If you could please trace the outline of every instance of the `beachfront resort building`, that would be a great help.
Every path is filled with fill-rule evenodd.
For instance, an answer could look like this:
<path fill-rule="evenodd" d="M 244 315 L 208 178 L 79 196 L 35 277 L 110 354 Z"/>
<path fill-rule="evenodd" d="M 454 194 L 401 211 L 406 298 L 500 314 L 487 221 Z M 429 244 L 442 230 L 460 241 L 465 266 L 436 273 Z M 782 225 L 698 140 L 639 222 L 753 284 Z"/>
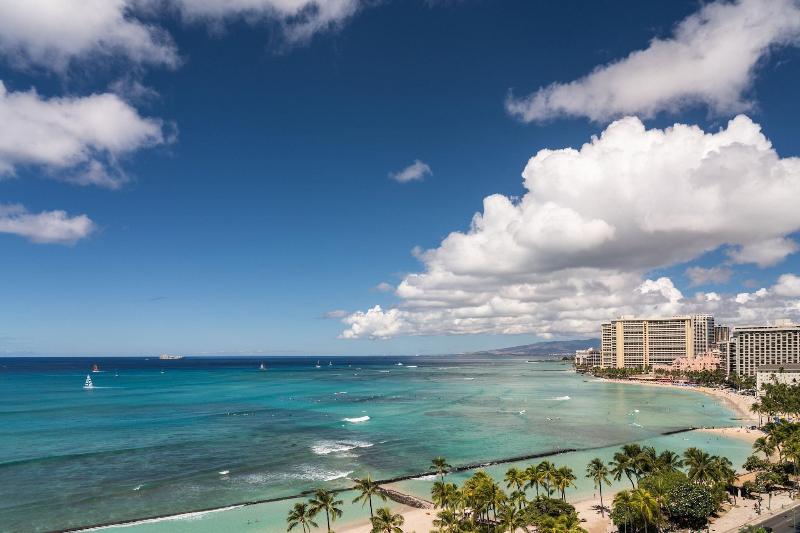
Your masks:
<path fill-rule="evenodd" d="M 800 384 L 800 364 L 787 364 L 783 365 L 766 365 L 759 367 L 756 371 L 756 389 L 759 395 L 762 393 L 762 388 L 765 383 L 783 383 L 789 385 L 796 385 Z"/>
<path fill-rule="evenodd" d="M 601 366 L 601 352 L 599 349 L 591 347 L 591 348 L 575 350 L 575 364 L 578 366 L 585 366 L 594 367 Z"/>
<path fill-rule="evenodd" d="M 732 333 L 732 338 L 727 365 L 725 367 L 728 373 L 735 373 L 742 376 L 757 376 L 758 369 L 800 364 L 800 325 L 794 324 L 788 321 L 779 321 L 773 325 L 735 327 Z"/>
<path fill-rule="evenodd" d="M 677 358 L 669 365 L 653 365 L 653 370 L 661 370 L 685 372 L 715 371 L 721 367 L 721 355 L 719 350 L 713 349 L 704 354 L 693 357 L 681 357 Z"/>
<path fill-rule="evenodd" d="M 624 317 L 601 324 L 601 366 L 608 368 L 614 367 L 621 368 L 626 367 L 631 368 L 656 365 L 670 365 L 678 358 L 693 358 L 697 355 L 704 354 L 713 348 L 716 334 L 713 315 L 687 315 L 681 316 L 646 318 Z"/>

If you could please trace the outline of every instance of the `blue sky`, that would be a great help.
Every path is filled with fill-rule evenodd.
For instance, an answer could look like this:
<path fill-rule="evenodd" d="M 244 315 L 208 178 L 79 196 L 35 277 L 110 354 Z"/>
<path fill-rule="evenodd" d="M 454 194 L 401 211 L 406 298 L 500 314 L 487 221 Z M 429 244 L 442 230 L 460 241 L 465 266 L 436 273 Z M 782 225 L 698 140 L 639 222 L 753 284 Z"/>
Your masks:
<path fill-rule="evenodd" d="M 728 121 L 743 112 L 751 123 L 734 136 L 754 154 L 721 150 L 723 162 L 699 176 L 678 173 L 709 164 L 708 157 L 686 162 L 683 154 L 663 153 L 656 159 L 667 170 L 630 170 L 630 183 L 656 180 L 643 194 L 674 179 L 691 184 L 709 174 L 735 188 L 782 172 L 774 197 L 790 198 L 800 189 L 797 88 L 799 21 L 792 1 L 755 23 L 757 32 L 728 38 L 763 42 L 749 67 L 744 53 L 724 53 L 714 61 L 733 65 L 700 84 L 702 65 L 670 63 L 674 54 L 650 54 L 570 93 L 556 86 L 538 108 L 523 99 L 554 83 L 570 83 L 653 45 L 654 38 L 712 50 L 740 45 L 679 28 L 682 21 L 700 16 L 708 26 L 729 24 L 742 11 L 761 13 L 761 2 L 720 3 L 704 8 L 696 2 L 362 2 L 347 0 L 341 12 L 304 0 L 289 2 L 304 11 L 283 13 L 267 0 L 251 12 L 202 10 L 206 2 L 175 1 L 175 10 L 108 10 L 109 27 L 85 27 L 79 13 L 45 12 L 59 27 L 78 28 L 66 38 L 49 37 L 39 7 L 11 6 L 0 17 L 30 23 L 0 24 L 0 76 L 6 92 L 0 141 L 0 248 L 4 260 L 0 288 L 0 353 L 129 355 L 161 353 L 282 353 L 345 354 L 455 352 L 526 343 L 540 339 L 596 337 L 594 324 L 617 313 L 713 312 L 732 323 L 794 317 L 800 295 L 793 242 L 800 223 L 790 208 L 759 200 L 731 233 L 724 213 L 742 208 L 721 195 L 708 224 L 667 213 L 654 225 L 644 212 L 630 215 L 641 231 L 628 231 L 624 210 L 653 200 L 621 202 L 613 217 L 595 209 L 591 186 L 567 183 L 584 167 L 540 171 L 531 181 L 562 184 L 575 198 L 531 194 L 520 177 L 529 159 L 544 149 L 579 148 L 624 116 L 636 117 L 646 130 L 693 124 L 710 135 L 729 128 Z M 516 198 L 502 209 L 521 209 L 499 232 L 535 217 L 508 250 L 495 232 L 470 231 L 470 219 L 494 193 Z M 686 77 L 663 82 L 636 71 L 659 63 Z M 390 178 L 419 159 L 431 171 L 404 183 Z M 57 137 L 43 152 L 32 149 L 42 135 L 26 133 L 30 122 Z M 455 252 L 442 242 L 453 231 L 470 233 Z M 63 106 L 75 104 L 62 125 L 51 126 Z M 640 135 L 633 125 L 619 137 L 633 145 Z M 615 175 L 607 157 L 590 163 Z M 414 272 L 413 289 L 394 290 Z M 690 134 L 675 144 L 706 142 Z M 99 97 L 112 98 L 115 106 L 101 109 Z M 778 163 L 763 163 L 764 154 L 775 153 Z M 554 219 L 567 232 L 547 231 Z M 758 125 L 773 149 L 757 139 Z M 649 246 L 632 244 L 646 233 Z M 100 141 L 85 132 L 100 130 Z M 600 252 L 614 250 L 613 261 Z"/>

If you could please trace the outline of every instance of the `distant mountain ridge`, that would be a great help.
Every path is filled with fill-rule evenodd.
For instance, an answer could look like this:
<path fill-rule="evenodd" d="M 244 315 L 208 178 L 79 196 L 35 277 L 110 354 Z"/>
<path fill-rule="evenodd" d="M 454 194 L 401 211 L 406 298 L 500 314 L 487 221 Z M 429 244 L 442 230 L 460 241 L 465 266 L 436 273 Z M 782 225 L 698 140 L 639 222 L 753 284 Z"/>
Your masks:
<path fill-rule="evenodd" d="M 595 338 L 587 339 L 565 340 L 559 341 L 546 341 L 530 344 L 497 349 L 480 351 L 475 353 L 498 355 L 523 355 L 533 357 L 543 357 L 559 355 L 574 355 L 575 350 L 590 348 L 590 347 L 599 348 L 600 344 L 600 340 Z"/>

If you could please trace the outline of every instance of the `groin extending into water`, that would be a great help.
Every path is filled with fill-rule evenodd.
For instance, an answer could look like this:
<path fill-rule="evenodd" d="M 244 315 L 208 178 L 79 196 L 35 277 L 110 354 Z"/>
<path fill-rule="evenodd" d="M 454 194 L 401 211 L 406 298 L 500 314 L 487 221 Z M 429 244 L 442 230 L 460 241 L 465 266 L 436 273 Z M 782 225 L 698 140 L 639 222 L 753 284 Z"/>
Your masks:
<path fill-rule="evenodd" d="M 293 500 L 307 497 L 314 494 L 315 490 L 307 490 L 295 494 L 263 499 L 240 502 L 224 506 L 198 509 L 176 513 L 157 515 L 57 530 L 47 533 L 63 533 L 82 532 L 110 527 L 138 524 L 169 519 L 176 519 L 193 515 L 229 510 L 242 507 Z M 625 441 L 601 446 L 556 449 L 524 455 L 453 466 L 447 472 L 462 472 L 497 465 L 551 457 L 567 453 L 588 451 L 618 446 L 629 443 Z M 425 500 L 389 489 L 381 489 L 392 499 L 399 503 L 418 508 L 421 502 L 430 503 Z M 375 481 L 377 485 L 382 485 L 419 478 L 432 475 L 431 470 L 419 473 L 399 476 Z M 706 428 L 690 427 L 666 431 L 651 436 L 668 436 Z M 330 489 L 334 493 L 344 493 L 356 490 L 352 488 Z M 402 502 L 392 497 L 389 492 L 400 498 L 408 499 Z M 412 498 L 414 503 L 409 503 Z"/>

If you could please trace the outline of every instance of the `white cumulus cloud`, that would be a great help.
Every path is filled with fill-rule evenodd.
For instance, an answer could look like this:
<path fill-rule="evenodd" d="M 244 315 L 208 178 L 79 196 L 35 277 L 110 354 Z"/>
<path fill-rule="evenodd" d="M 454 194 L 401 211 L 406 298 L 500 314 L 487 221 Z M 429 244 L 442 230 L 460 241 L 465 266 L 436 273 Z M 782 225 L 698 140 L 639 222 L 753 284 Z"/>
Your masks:
<path fill-rule="evenodd" d="M 79 240 L 87 237 L 96 230 L 95 224 L 85 215 L 70 216 L 66 212 L 59 210 L 36 213 L 30 213 L 25 207 L 18 204 L 0 204 L 0 233 L 12 234 L 24 237 L 36 243 L 73 244 Z"/>
<path fill-rule="evenodd" d="M 663 110 L 676 110 L 691 105 L 704 104 L 717 114 L 747 110 L 751 105 L 745 94 L 752 84 L 758 64 L 772 50 L 781 46 L 797 45 L 800 40 L 800 5 L 794 0 L 737 0 L 733 2 L 719 1 L 706 4 L 699 11 L 680 22 L 670 38 L 652 40 L 647 48 L 633 52 L 623 59 L 597 68 L 588 75 L 568 83 L 554 83 L 522 98 L 509 97 L 505 105 L 510 113 L 526 122 L 546 120 L 557 116 L 581 116 L 600 121 L 628 114 L 650 117 Z"/>
<path fill-rule="evenodd" d="M 0 4 L 0 52 L 15 63 L 35 65 L 60 71 L 66 70 L 73 62 L 96 58 L 121 57 L 138 64 L 175 66 L 180 62 L 178 50 L 164 25 L 174 18 L 190 23 L 202 23 L 217 28 L 232 20 L 243 20 L 253 23 L 264 21 L 277 22 L 285 41 L 292 43 L 307 41 L 316 33 L 339 25 L 356 13 L 363 0 L 64 0 L 2 0 Z"/>
<path fill-rule="evenodd" d="M 615 122 L 578 149 L 541 150 L 530 159 L 523 172 L 525 195 L 517 201 L 499 194 L 484 198 L 483 211 L 475 214 L 468 230 L 452 232 L 435 248 L 417 253 L 424 270 L 407 275 L 395 290 L 400 300 L 396 308 L 385 310 L 379 307 L 347 316 L 343 338 L 381 338 L 401 334 L 526 333 L 548 336 L 597 332 L 599 322 L 623 314 L 666 314 L 716 306 L 737 297 L 710 293 L 698 299 L 685 298 L 669 278 L 648 279 L 648 271 L 689 262 L 718 248 L 729 252 L 742 262 L 773 264 L 796 250 L 790 246 L 769 246 L 769 253 L 763 251 L 764 243 L 788 242 L 788 236 L 800 229 L 800 212 L 795 205 L 800 193 L 800 158 L 780 158 L 754 121 L 739 115 L 717 132 L 706 132 L 695 126 L 678 124 L 666 129 L 646 129 L 640 120 L 628 117 Z"/>
<path fill-rule="evenodd" d="M 120 157 L 140 149 L 166 142 L 161 121 L 140 116 L 137 111 L 117 96 L 109 93 L 78 97 L 44 98 L 34 90 L 11 92 L 0 82 L 0 178 L 13 175 L 19 166 L 40 166 L 56 178 L 81 184 L 93 184 L 116 189 L 128 179 L 117 165 Z"/>
<path fill-rule="evenodd" d="M 421 181 L 427 176 L 432 174 L 431 168 L 425 163 L 419 160 L 415 160 L 413 163 L 397 172 L 390 173 L 389 178 L 400 183 L 407 183 L 413 181 Z"/>

